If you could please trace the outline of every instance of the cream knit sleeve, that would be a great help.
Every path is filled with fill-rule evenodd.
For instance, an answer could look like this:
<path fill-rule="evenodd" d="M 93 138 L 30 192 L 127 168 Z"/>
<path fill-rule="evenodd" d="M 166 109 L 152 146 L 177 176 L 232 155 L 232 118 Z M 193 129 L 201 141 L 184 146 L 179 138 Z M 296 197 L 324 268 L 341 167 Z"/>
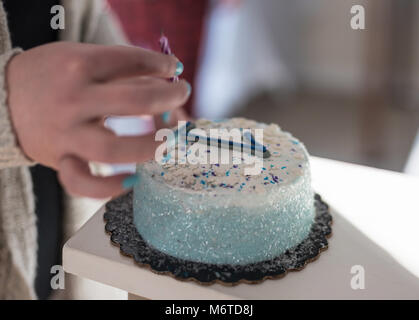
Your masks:
<path fill-rule="evenodd" d="M 10 59 L 15 55 L 22 51 L 19 49 L 12 49 L 0 55 L 0 169 L 11 167 L 15 167 L 29 165 L 33 164 L 23 153 L 19 147 L 17 141 L 12 125 L 8 108 L 7 97 L 6 66 Z"/>

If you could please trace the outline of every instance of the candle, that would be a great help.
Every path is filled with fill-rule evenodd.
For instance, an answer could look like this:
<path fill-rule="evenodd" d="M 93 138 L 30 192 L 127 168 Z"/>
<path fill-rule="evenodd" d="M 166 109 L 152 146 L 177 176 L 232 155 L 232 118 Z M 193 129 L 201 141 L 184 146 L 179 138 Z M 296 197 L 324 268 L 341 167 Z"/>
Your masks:
<path fill-rule="evenodd" d="M 162 34 L 159 41 L 161 49 L 161 52 L 167 55 L 171 55 L 172 54 L 168 39 L 167 37 Z M 162 120 L 166 123 L 168 123 L 170 121 L 171 113 L 169 112 L 165 112 L 162 116 Z M 173 82 L 177 82 L 179 81 L 179 77 L 175 75 L 171 80 Z"/>
<path fill-rule="evenodd" d="M 209 146 L 215 146 L 219 148 L 224 148 L 232 150 L 242 151 L 246 151 L 252 154 L 262 155 L 263 158 L 269 158 L 271 155 L 267 147 L 260 143 L 256 141 L 253 135 L 249 132 L 245 132 L 244 137 L 249 140 L 250 144 L 235 142 L 235 141 L 220 139 L 222 138 L 214 138 L 205 136 L 201 136 L 191 131 L 196 125 L 189 125 L 187 132 L 187 141 L 192 142 L 196 142 L 206 144 Z"/>

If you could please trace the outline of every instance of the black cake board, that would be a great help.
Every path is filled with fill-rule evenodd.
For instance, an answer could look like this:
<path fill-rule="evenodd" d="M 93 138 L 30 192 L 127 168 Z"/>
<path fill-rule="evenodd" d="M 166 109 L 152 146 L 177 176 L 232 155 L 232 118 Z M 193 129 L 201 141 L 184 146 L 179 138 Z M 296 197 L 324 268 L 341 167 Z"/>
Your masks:
<path fill-rule="evenodd" d="M 241 283 L 255 284 L 260 283 L 267 279 L 280 279 L 290 271 L 301 271 L 308 263 L 317 259 L 322 251 L 326 250 L 328 246 L 328 239 L 332 233 L 332 217 L 329 211 L 329 206 L 323 201 L 319 195 L 315 194 L 315 220 L 306 239 L 299 244 L 274 259 L 246 265 L 224 265 L 210 264 L 183 260 L 166 254 L 149 245 L 140 235 L 133 224 L 133 195 L 132 191 L 107 203 L 104 215 L 106 233 L 110 234 L 111 243 L 120 248 L 121 254 L 132 257 L 139 267 L 145 267 L 155 273 L 167 275 L 182 281 L 194 281 L 202 285 L 209 285 L 216 283 L 231 286 Z"/>

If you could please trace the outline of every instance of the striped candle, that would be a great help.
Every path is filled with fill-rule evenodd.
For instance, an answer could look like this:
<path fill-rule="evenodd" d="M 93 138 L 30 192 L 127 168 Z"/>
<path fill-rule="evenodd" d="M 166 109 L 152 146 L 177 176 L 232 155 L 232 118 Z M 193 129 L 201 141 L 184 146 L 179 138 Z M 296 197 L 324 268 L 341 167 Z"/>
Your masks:
<path fill-rule="evenodd" d="M 159 41 L 161 49 L 161 52 L 167 55 L 172 55 L 171 49 L 170 47 L 168 38 L 162 34 Z M 170 112 L 165 112 L 162 116 L 163 121 L 167 124 L 170 120 L 171 114 Z M 173 82 L 177 82 L 179 81 L 179 77 L 178 76 L 174 76 L 171 80 Z"/>

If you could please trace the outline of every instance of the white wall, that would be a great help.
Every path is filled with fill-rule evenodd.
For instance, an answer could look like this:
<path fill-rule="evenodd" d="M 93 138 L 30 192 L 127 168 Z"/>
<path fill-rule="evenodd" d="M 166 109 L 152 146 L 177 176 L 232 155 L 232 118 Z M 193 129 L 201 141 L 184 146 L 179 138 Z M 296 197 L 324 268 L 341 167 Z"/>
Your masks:
<path fill-rule="evenodd" d="M 355 4 L 365 4 L 365 0 L 346 1 L 324 0 L 244 0 L 241 9 L 235 10 L 218 7 L 212 14 L 208 22 L 208 38 L 201 71 L 197 85 L 198 97 L 196 101 L 199 116 L 218 117 L 227 116 L 244 100 L 263 87 L 268 89 L 279 87 L 293 88 L 295 84 L 321 91 L 334 91 L 352 94 L 360 90 L 363 84 L 365 57 L 364 49 L 367 42 L 368 22 L 368 6 L 366 5 L 366 31 L 355 31 L 350 28 L 350 8 Z"/>

